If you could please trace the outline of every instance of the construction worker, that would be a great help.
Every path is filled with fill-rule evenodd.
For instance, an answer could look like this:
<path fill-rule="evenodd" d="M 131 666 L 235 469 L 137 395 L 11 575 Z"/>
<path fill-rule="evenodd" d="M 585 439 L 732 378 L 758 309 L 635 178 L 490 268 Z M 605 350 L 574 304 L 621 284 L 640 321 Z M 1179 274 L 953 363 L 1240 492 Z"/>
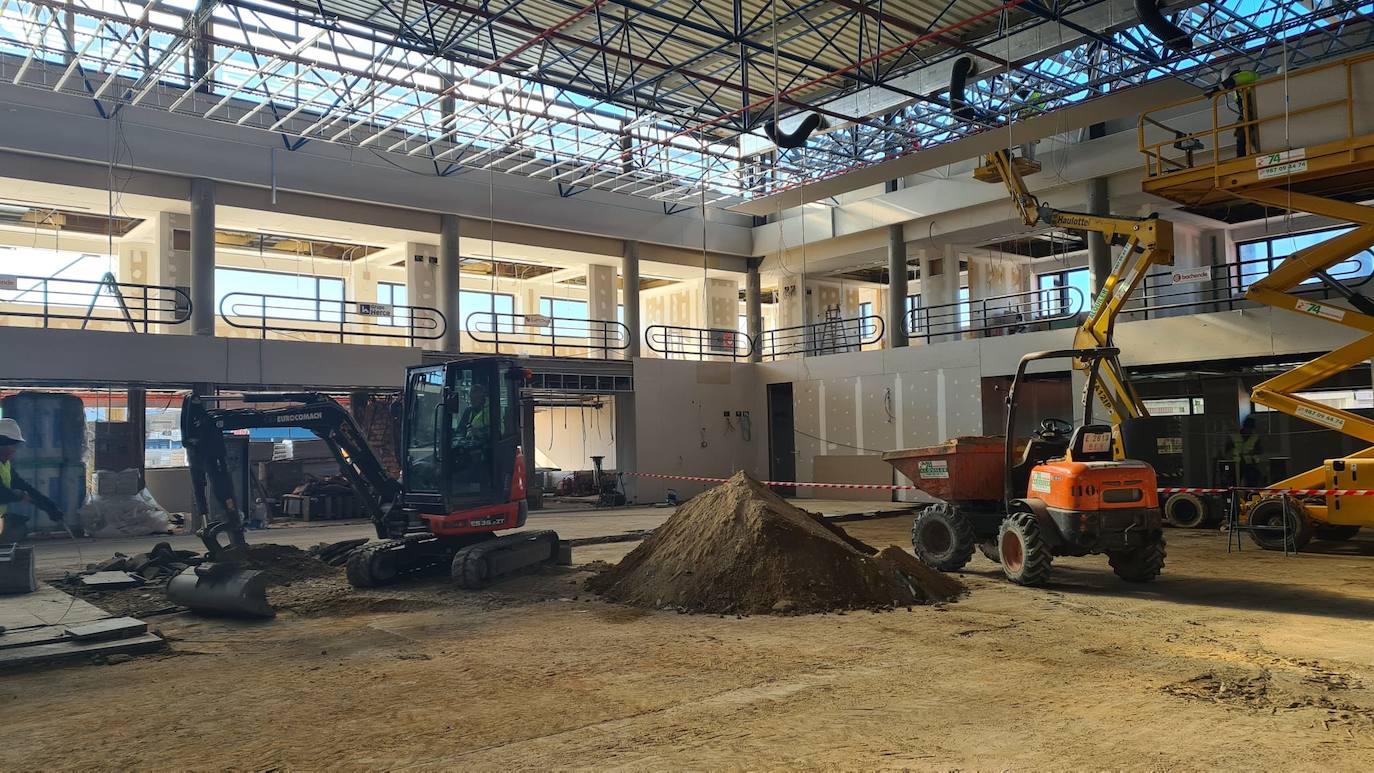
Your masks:
<path fill-rule="evenodd" d="M 0 517 L 3 521 L 3 527 L 0 531 L 0 544 L 14 544 L 20 542 L 28 532 L 28 517 L 7 511 L 12 503 L 31 502 L 55 521 L 62 521 L 65 517 L 55 503 L 25 481 L 13 470 L 12 461 L 19 447 L 24 441 L 19 425 L 13 418 L 0 419 Z"/>
<path fill-rule="evenodd" d="M 1246 123 L 1257 119 L 1254 89 L 1250 87 L 1259 80 L 1259 74 L 1251 70 L 1235 70 L 1222 80 L 1219 88 L 1225 90 L 1235 90 L 1227 100 L 1227 104 L 1236 115 L 1240 124 L 1234 130 L 1237 157 L 1242 157 L 1259 151 L 1259 125 Z"/>
<path fill-rule="evenodd" d="M 471 443 L 484 441 L 489 431 L 489 404 L 487 386 L 480 382 L 475 382 L 469 390 L 469 403 L 460 418 L 457 436 L 465 441 Z"/>
<path fill-rule="evenodd" d="M 1247 416 L 1241 424 L 1240 431 L 1232 435 L 1225 449 L 1226 456 L 1235 462 L 1237 480 L 1242 487 L 1256 488 L 1264 485 L 1263 473 L 1260 467 L 1260 459 L 1262 452 L 1260 438 L 1255 432 L 1255 421 L 1253 416 Z"/>

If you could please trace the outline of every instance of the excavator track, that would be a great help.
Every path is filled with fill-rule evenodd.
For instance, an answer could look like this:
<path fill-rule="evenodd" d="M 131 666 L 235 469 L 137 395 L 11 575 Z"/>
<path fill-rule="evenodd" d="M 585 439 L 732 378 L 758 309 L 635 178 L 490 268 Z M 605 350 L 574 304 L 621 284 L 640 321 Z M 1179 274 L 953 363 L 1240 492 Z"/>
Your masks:
<path fill-rule="evenodd" d="M 453 579 L 461 589 L 475 590 L 485 588 L 493 581 L 536 565 L 555 563 L 558 559 L 560 542 L 556 532 L 548 530 L 522 532 L 490 540 L 463 548 L 454 555 L 451 567 Z"/>
<path fill-rule="evenodd" d="M 356 588 L 372 588 L 390 584 L 402 577 L 442 565 L 447 556 L 439 547 L 437 538 L 421 536 L 417 537 L 385 540 L 364 545 L 350 555 L 346 565 L 346 574 L 349 584 Z"/>

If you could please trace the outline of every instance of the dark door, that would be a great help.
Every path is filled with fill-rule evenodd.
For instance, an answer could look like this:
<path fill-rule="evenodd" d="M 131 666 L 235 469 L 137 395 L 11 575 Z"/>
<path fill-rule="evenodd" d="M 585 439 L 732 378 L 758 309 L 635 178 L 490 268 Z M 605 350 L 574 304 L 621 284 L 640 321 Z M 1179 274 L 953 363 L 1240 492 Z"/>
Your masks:
<path fill-rule="evenodd" d="M 793 405 L 793 389 L 790 383 L 768 384 L 767 391 L 768 406 L 769 458 L 769 480 L 780 481 L 795 481 L 795 443 Z M 774 491 L 784 496 L 795 496 L 795 487 L 775 487 Z"/>

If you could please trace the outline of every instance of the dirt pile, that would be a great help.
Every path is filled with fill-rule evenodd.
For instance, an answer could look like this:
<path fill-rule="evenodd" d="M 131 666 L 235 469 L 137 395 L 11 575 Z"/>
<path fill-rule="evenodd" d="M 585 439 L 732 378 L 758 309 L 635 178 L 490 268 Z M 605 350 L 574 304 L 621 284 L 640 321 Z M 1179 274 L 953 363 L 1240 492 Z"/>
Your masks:
<path fill-rule="evenodd" d="M 847 609 L 885 608 L 947 600 L 962 591 L 961 584 L 923 566 L 913 571 L 906 562 L 870 556 L 875 551 L 837 527 L 792 505 L 742 472 L 684 504 L 644 542 L 621 561 L 588 581 L 588 588 L 612 600 L 640 606 L 698 612 L 743 614 L 820 612 Z"/>
<path fill-rule="evenodd" d="M 307 579 L 335 575 L 339 573 L 338 569 L 330 566 L 306 551 L 294 546 L 269 543 L 249 544 L 247 551 L 239 557 L 238 563 L 245 568 L 262 570 L 267 577 L 268 585 L 283 585 Z"/>

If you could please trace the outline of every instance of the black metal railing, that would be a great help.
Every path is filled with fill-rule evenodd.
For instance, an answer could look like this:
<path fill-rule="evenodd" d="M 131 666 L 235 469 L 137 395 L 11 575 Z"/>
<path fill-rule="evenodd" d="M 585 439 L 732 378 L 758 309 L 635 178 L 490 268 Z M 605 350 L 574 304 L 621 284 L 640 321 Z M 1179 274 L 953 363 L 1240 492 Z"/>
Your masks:
<path fill-rule="evenodd" d="M 738 330 L 703 328 L 667 325 L 652 325 L 645 330 L 645 346 L 669 359 L 678 358 L 703 360 L 718 358 L 735 361 L 748 359 L 754 350 L 755 343 L 751 337 Z"/>
<path fill-rule="evenodd" d="M 929 341 L 936 336 L 974 332 L 986 336 L 999 336 L 1053 328 L 1058 323 L 1073 319 L 1083 310 L 1086 300 L 1080 289 L 1070 286 L 1013 293 L 974 300 L 920 307 L 909 310 L 904 320 L 909 338 Z"/>
<path fill-rule="evenodd" d="M 760 354 L 765 360 L 795 355 L 814 356 L 859 351 L 864 347 L 880 342 L 885 334 L 885 322 L 880 316 L 866 316 L 831 320 L 764 331 L 759 340 Z"/>
<path fill-rule="evenodd" d="M 1282 258 L 1260 258 L 1195 269 L 1173 268 L 1168 272 L 1146 276 L 1121 312 L 1121 319 L 1146 319 L 1167 315 L 1162 312 L 1185 309 L 1190 313 L 1204 313 L 1260 305 L 1245 300 L 1244 295 L 1250 285 L 1260 280 L 1281 262 Z M 1331 267 L 1327 274 L 1352 288 L 1360 288 L 1370 281 L 1369 265 L 1372 261 L 1367 254 L 1363 260 L 1353 257 Z M 1325 300 L 1337 294 L 1325 284 L 1314 278 L 1308 280 L 1290 292 L 1303 295 L 1318 295 Z"/>
<path fill-rule="evenodd" d="M 128 327 L 133 332 L 149 332 L 149 325 L 174 325 L 188 322 L 191 314 L 191 299 L 185 291 L 174 287 L 117 282 L 112 273 L 99 280 L 87 280 L 0 274 L 0 319 L 42 319 L 42 327 L 49 327 L 54 320 L 80 321 L 83 330 L 92 322 L 106 322 Z"/>
<path fill-rule="evenodd" d="M 343 343 L 350 337 L 365 339 L 404 340 L 413 346 L 416 341 L 440 339 L 446 331 L 447 321 L 438 309 L 390 304 L 238 292 L 225 294 L 219 304 L 219 317 L 232 328 L 257 330 L 265 340 L 270 334 L 289 335 L 309 334 L 336 337 Z"/>
<path fill-rule="evenodd" d="M 609 360 L 613 353 L 628 349 L 630 339 L 628 326 L 616 321 L 553 317 L 544 315 L 495 312 L 474 312 L 465 319 L 465 330 L 474 341 L 495 345 L 496 353 L 513 353 L 534 348 L 551 356 L 567 355 Z"/>

